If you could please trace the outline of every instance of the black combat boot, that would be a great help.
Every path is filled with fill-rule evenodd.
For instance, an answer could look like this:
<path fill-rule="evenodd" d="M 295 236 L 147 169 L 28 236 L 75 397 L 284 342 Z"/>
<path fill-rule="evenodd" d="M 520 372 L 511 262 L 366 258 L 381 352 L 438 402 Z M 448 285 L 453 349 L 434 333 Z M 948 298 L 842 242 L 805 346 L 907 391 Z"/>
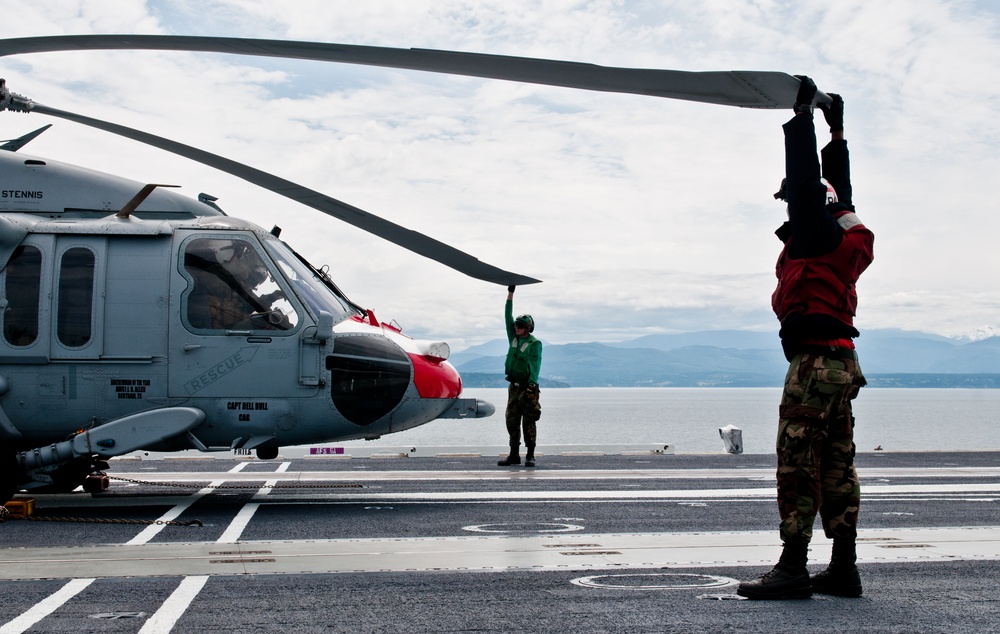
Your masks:
<path fill-rule="evenodd" d="M 798 540 L 786 542 L 778 562 L 772 570 L 756 580 L 740 583 L 736 594 L 752 599 L 793 599 L 810 598 L 812 591 L 808 571 L 806 567 L 808 543 Z"/>
<path fill-rule="evenodd" d="M 519 446 L 511 446 L 510 452 L 508 456 L 498 462 L 498 466 L 505 466 L 520 465 L 521 461 L 519 453 Z"/>
<path fill-rule="evenodd" d="M 812 576 L 811 581 L 813 591 L 822 594 L 846 597 L 861 597 L 863 591 L 859 572 L 856 566 L 856 543 L 854 539 L 835 539 L 833 543 L 831 560 L 827 569 Z"/>
<path fill-rule="evenodd" d="M 535 467 L 534 450 L 534 446 L 529 446 L 531 447 L 527 447 L 527 450 L 524 463 L 525 467 Z"/>

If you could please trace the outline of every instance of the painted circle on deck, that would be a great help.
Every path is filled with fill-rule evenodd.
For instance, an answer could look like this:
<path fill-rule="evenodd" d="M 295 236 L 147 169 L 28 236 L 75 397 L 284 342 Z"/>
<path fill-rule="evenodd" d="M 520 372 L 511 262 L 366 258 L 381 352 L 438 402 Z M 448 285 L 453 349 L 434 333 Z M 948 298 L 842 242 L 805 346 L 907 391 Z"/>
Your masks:
<path fill-rule="evenodd" d="M 609 589 L 651 589 L 649 590 L 719 588 L 739 584 L 737 580 L 725 577 L 710 575 L 679 573 L 637 573 L 629 574 L 596 575 L 574 579 L 570 582 L 583 587 Z"/>
<path fill-rule="evenodd" d="M 563 533 L 583 530 L 584 526 L 562 523 L 552 523 L 528 522 L 526 523 L 500 523 L 473 525 L 462 527 L 464 531 L 494 534 L 507 534 Z"/>

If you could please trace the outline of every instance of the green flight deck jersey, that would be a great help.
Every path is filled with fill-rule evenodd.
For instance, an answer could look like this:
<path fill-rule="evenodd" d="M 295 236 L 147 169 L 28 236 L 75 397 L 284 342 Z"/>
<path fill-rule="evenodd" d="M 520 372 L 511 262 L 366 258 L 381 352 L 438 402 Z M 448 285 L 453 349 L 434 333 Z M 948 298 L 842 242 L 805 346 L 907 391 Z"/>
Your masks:
<path fill-rule="evenodd" d="M 505 306 L 505 320 L 509 346 L 505 363 L 505 371 L 507 380 L 513 383 L 530 384 L 537 384 L 541 366 L 542 356 L 542 343 L 531 334 L 518 338 L 514 326 L 515 320 L 513 316 L 513 300 L 507 299 Z"/>

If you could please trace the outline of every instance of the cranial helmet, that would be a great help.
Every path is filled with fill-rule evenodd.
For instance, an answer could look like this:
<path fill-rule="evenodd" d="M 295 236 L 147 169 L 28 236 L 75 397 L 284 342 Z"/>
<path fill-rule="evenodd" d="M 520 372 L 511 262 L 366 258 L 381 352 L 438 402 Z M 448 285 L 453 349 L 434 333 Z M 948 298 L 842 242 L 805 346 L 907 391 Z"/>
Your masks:
<path fill-rule="evenodd" d="M 832 186 L 827 179 L 821 177 L 821 181 L 826 187 L 826 204 L 832 204 L 838 202 L 838 198 L 836 192 Z"/>
<path fill-rule="evenodd" d="M 534 320 L 530 314 L 523 314 L 515 318 L 515 326 L 522 325 L 526 327 L 529 333 L 532 333 L 534 329 Z"/>
<path fill-rule="evenodd" d="M 820 182 L 826 187 L 826 204 L 830 204 L 838 202 L 837 194 L 832 186 L 827 179 L 821 177 Z M 787 200 L 786 179 L 782 179 L 778 192 L 774 193 L 774 198 L 778 200 Z"/>

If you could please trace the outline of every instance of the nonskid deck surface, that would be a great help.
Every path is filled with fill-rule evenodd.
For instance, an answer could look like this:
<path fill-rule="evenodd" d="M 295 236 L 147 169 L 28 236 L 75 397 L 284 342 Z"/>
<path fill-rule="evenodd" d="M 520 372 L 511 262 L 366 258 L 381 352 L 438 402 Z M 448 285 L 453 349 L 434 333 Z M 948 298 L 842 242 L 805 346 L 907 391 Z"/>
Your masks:
<path fill-rule="evenodd" d="M 721 622 L 749 631 L 772 631 L 751 614 L 762 609 L 786 614 L 794 605 L 732 601 L 736 580 L 754 578 L 769 569 L 778 556 L 773 456 L 639 454 L 604 456 L 570 456 L 549 452 L 534 469 L 497 467 L 495 457 L 447 455 L 430 458 L 304 458 L 266 462 L 249 459 L 113 461 L 109 491 L 93 496 L 81 493 L 36 497 L 36 521 L 11 520 L 0 525 L 0 583 L 5 599 L 0 610 L 0 633 L 62 627 L 88 628 L 83 618 L 136 618 L 135 631 L 238 629 L 243 622 L 269 630 L 328 619 L 331 612 L 360 622 L 362 631 L 479 629 L 558 631 L 571 623 L 583 631 L 629 630 L 662 631 L 664 607 L 688 621 L 687 631 L 715 631 Z M 992 452 L 859 454 L 863 499 L 859 560 L 865 579 L 865 597 L 850 604 L 851 611 L 872 610 L 869 631 L 911 621 L 915 626 L 974 632 L 983 618 L 996 618 L 1000 604 L 993 596 L 1000 553 L 1000 454 Z M 828 558 L 829 544 L 818 525 L 810 556 L 817 570 Z M 822 611 L 847 600 L 817 596 L 809 604 Z M 212 605 L 228 615 L 224 623 L 211 620 Z M 370 587 L 379 601 L 364 601 L 358 591 Z M 485 610 L 464 610 L 461 601 L 477 601 Z M 564 620 L 553 620 L 552 609 L 570 609 Z"/>

